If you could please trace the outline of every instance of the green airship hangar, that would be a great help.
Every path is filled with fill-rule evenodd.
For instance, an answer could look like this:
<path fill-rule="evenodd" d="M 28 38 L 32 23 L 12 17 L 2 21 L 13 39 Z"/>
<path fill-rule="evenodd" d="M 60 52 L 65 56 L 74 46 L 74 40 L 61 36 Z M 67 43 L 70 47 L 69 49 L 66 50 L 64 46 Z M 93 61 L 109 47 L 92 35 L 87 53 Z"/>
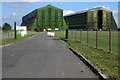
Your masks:
<path fill-rule="evenodd" d="M 91 9 L 78 12 L 70 14 L 63 16 L 63 10 L 59 8 L 55 7 L 51 5 L 47 5 L 47 6 L 37 9 L 26 15 L 22 18 L 22 21 L 21 26 L 27 26 L 28 29 L 34 29 L 35 27 L 39 27 L 43 29 L 45 29 L 52 28 L 50 29 L 55 30 L 55 28 L 58 28 L 59 30 L 72 29 L 79 29 L 88 30 L 86 29 L 95 30 L 99 29 L 103 30 L 107 30 L 109 29 L 116 30 L 117 28 L 117 26 L 115 20 L 113 16 L 112 11 L 109 10 L 102 7 L 95 8 Z"/>

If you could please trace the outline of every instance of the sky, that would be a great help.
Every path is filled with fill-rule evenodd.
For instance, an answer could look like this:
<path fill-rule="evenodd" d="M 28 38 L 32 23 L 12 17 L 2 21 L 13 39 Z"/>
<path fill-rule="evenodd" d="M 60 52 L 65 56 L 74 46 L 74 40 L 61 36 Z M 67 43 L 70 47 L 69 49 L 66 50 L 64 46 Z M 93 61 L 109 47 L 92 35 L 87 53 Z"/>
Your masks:
<path fill-rule="evenodd" d="M 2 2 L 118 2 L 120 0 L 2 0 Z"/>
<path fill-rule="evenodd" d="M 15 21 L 17 22 L 17 26 L 19 26 L 20 25 L 22 21 L 22 17 L 34 10 L 38 8 L 44 7 L 45 6 L 49 4 L 50 4 L 56 7 L 63 9 L 63 15 L 69 14 L 72 13 L 81 11 L 94 8 L 97 7 L 104 7 L 112 11 L 113 13 L 113 15 L 117 23 L 118 23 L 118 2 L 46 2 L 48 1 L 44 2 L 31 2 L 33 1 L 31 0 L 28 1 L 32 1 L 30 2 L 7 2 L 11 0 L 4 0 L 4 2 L 0 3 L 1 6 L 2 4 L 2 23 L 0 23 L 0 25 L 2 25 L 6 22 L 10 24 L 13 28 L 13 22 Z M 23 1 L 27 1 L 28 0 L 23 0 Z M 36 1 L 38 0 L 33 0 Z M 14 1 L 16 0 L 12 0 Z"/>

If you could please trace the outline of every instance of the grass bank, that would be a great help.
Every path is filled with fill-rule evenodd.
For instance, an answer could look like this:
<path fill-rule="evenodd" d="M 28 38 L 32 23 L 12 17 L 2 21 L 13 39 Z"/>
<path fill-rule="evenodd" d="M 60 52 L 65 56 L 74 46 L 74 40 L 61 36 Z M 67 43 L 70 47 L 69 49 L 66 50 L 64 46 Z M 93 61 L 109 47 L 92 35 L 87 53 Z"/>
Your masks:
<path fill-rule="evenodd" d="M 10 35 L 8 39 L 8 33 L 9 32 L 3 32 L 2 35 L 2 41 L 1 45 L 5 45 L 15 43 L 19 41 L 27 38 L 33 35 L 38 34 L 38 32 L 33 31 L 29 31 L 28 30 L 27 35 L 23 36 L 23 37 L 19 35 L 17 35 L 17 39 L 14 39 L 14 32 L 11 32 L 9 35 Z"/>
<path fill-rule="evenodd" d="M 100 49 L 95 49 L 94 47 L 86 46 L 82 43 L 78 42 L 77 42 L 74 40 L 69 39 L 67 43 L 69 48 L 70 47 L 71 47 L 81 54 L 87 59 L 95 66 L 100 69 L 102 73 L 103 73 L 109 78 L 113 80 L 115 79 L 118 80 L 118 68 L 119 70 L 118 61 L 119 61 L 118 54 L 110 53 L 108 53 Z M 56 32 L 56 36 L 62 39 L 64 39 L 65 32 Z M 104 35 L 106 32 L 103 34 L 102 32 L 103 36 L 106 36 Z M 117 46 L 118 45 L 114 46 L 117 47 Z M 115 33 L 114 34 L 116 37 Z M 101 36 L 100 38 L 102 38 Z M 102 39 L 104 40 L 106 39 Z M 106 37 L 103 37 L 104 38 Z"/>
<path fill-rule="evenodd" d="M 67 42 L 67 43 L 69 47 L 71 47 L 77 51 L 81 54 L 87 59 L 91 62 L 92 62 L 92 64 L 101 70 L 103 74 L 104 73 L 108 78 L 114 79 L 118 79 L 118 67 L 119 69 L 118 64 L 118 55 L 114 54 L 107 53 L 101 50 L 98 50 L 88 46 L 85 46 L 84 44 L 76 42 L 70 41 Z"/>

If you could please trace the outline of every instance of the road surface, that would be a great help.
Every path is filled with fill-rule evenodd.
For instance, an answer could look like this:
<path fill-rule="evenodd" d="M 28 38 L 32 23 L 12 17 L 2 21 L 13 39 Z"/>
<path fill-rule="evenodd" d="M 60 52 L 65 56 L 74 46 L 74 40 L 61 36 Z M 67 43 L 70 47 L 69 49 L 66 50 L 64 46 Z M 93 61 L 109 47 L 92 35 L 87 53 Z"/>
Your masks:
<path fill-rule="evenodd" d="M 90 71 L 88 67 L 73 54 L 67 47 L 63 42 L 58 39 L 54 37 L 49 37 L 45 34 L 48 34 L 44 32 L 45 33 L 39 34 L 37 35 L 32 37 L 25 40 L 23 40 L 15 44 L 8 46 L 2 48 L 3 68 L 3 75 L 2 73 L 3 78 L 97 78 L 92 71 Z"/>

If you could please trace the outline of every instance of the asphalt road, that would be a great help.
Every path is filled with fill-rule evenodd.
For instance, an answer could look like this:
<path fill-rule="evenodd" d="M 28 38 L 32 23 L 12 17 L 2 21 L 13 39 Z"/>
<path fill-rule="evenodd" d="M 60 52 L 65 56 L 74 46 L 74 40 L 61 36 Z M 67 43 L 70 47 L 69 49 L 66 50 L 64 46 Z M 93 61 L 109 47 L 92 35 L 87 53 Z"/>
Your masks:
<path fill-rule="evenodd" d="M 8 46 L 2 48 L 2 71 L 3 69 L 2 77 L 5 78 L 97 78 L 92 71 L 90 71 L 88 67 L 86 67 L 84 63 L 77 58 L 66 46 L 63 42 L 58 39 L 54 37 L 47 37 L 47 34 L 45 33 L 43 33 L 32 37 L 25 40 L 23 40 L 15 44 Z"/>

